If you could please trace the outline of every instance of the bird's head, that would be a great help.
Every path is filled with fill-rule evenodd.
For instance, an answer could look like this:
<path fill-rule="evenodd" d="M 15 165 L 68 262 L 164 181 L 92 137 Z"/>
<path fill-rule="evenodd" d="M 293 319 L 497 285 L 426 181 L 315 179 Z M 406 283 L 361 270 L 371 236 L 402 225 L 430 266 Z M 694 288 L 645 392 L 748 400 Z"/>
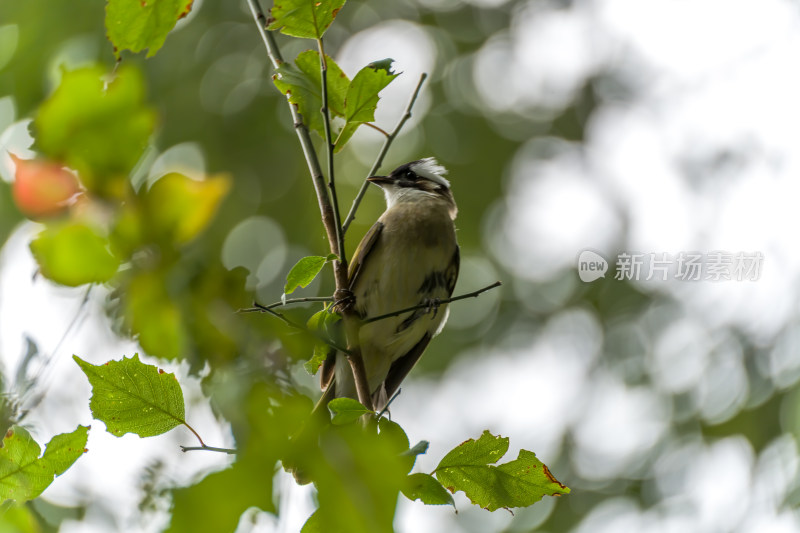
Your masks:
<path fill-rule="evenodd" d="M 444 176 L 447 172 L 446 168 L 440 165 L 433 156 L 407 163 L 398 167 L 386 176 L 372 176 L 366 179 L 384 189 L 388 209 L 400 202 L 412 202 L 435 198 L 442 200 L 448 206 L 452 218 L 456 217 L 457 209 L 450 187 L 450 183 Z"/>

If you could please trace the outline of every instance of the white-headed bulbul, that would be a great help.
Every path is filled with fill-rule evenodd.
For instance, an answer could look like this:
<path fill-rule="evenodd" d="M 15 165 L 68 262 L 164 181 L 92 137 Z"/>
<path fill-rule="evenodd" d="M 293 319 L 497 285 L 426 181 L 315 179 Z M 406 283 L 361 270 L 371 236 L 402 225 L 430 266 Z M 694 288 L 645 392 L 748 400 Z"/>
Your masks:
<path fill-rule="evenodd" d="M 382 410 L 424 351 L 432 338 L 444 327 L 449 311 L 445 303 L 437 307 L 437 301 L 451 297 L 458 276 L 460 258 L 454 223 L 457 209 L 444 168 L 432 157 L 403 164 L 387 176 L 373 176 L 367 179 L 383 189 L 388 207 L 360 242 L 349 265 L 349 288 L 354 298 L 353 308 L 361 319 L 365 320 L 422 304 L 429 304 L 424 308 L 360 325 L 358 339 L 375 410 Z M 321 386 L 327 397 L 357 397 L 352 371 L 345 355 L 334 351 L 327 358 L 321 371 Z"/>

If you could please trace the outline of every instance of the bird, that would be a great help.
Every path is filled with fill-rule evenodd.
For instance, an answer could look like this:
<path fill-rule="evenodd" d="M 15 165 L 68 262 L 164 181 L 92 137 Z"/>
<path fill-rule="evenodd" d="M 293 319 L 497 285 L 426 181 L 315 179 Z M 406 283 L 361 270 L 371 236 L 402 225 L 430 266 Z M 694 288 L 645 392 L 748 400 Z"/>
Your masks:
<path fill-rule="evenodd" d="M 348 268 L 349 291 L 353 298 L 352 309 L 361 322 L 358 332 L 358 340 L 375 411 L 381 412 L 397 391 L 401 383 L 418 361 L 433 337 L 442 331 L 450 310 L 443 301 L 452 295 L 459 274 L 460 254 L 454 222 L 458 211 L 446 174 L 447 170 L 434 158 L 430 157 L 403 164 L 385 176 L 372 176 L 366 179 L 382 189 L 386 199 L 386 209 L 358 244 Z M 320 383 L 324 398 L 343 397 L 358 398 L 351 368 L 344 354 L 332 349 L 322 366 Z M 420 305 L 425 307 L 373 322 L 369 319 Z"/>

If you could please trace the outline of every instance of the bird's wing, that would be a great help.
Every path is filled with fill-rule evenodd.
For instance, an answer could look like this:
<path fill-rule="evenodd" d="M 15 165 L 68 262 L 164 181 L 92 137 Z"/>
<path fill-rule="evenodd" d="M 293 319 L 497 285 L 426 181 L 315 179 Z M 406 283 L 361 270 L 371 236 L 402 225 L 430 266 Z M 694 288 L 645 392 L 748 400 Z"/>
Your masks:
<path fill-rule="evenodd" d="M 384 383 L 385 394 L 387 399 L 391 399 L 399 387 L 401 383 L 414 366 L 424 352 L 432 337 L 432 335 L 428 333 L 407 353 L 396 360 L 391 366 Z"/>
<path fill-rule="evenodd" d="M 380 236 L 384 227 L 383 222 L 377 221 L 364 236 L 357 247 L 350 262 L 348 274 L 349 287 L 352 291 L 362 267 Z"/>
<path fill-rule="evenodd" d="M 448 297 L 452 296 L 458 277 L 460 268 L 460 248 L 456 246 L 455 252 L 450 264 L 445 271 L 445 277 L 447 281 L 448 289 Z"/>
<path fill-rule="evenodd" d="M 424 335 L 420 341 L 407 353 L 394 361 L 391 366 L 384 383 L 386 398 L 391 398 L 399 387 L 400 384 L 415 365 L 425 350 L 433 335 L 429 333 Z M 449 265 L 445 272 L 445 278 L 447 282 L 448 296 L 451 296 L 455 287 L 460 267 L 460 251 L 457 245 L 456 249 Z"/>

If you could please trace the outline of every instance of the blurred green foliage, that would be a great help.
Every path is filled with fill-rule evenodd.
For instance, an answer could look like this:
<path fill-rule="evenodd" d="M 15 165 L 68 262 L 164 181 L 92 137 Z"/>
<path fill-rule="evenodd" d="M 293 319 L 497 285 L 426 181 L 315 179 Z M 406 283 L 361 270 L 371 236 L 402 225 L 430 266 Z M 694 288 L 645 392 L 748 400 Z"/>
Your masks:
<path fill-rule="evenodd" d="M 292 447 L 286 438 L 311 411 L 311 402 L 290 378 L 296 361 L 313 353 L 316 340 L 262 314 L 234 314 L 255 298 L 264 304 L 279 300 L 288 268 L 302 257 L 329 253 L 310 182 L 283 97 L 271 82 L 272 71 L 245 3 L 205 1 L 180 22 L 151 60 L 119 50 L 123 59 L 117 78 L 127 84 L 138 78 L 142 88 L 127 87 L 113 104 L 128 106 L 123 116 L 136 135 L 115 126 L 89 140 L 111 147 L 103 151 L 66 152 L 73 138 L 62 133 L 53 139 L 37 137 L 38 147 L 81 167 L 98 198 L 112 198 L 113 222 L 101 236 L 126 263 L 109 295 L 108 309 L 120 334 L 135 333 L 146 352 L 164 358 L 184 357 L 198 370 L 208 361 L 215 371 L 205 382 L 220 417 L 230 422 L 241 455 L 230 469 L 209 476 L 195 486 L 175 490 L 172 530 L 230 529 L 249 506 L 273 509 L 272 479 L 276 458 L 294 453 L 298 462 L 320 455 L 313 444 Z M 488 257 L 488 221 L 496 219 L 509 185 L 501 179 L 521 145 L 531 139 L 550 137 L 583 143 L 592 114 L 610 98 L 599 93 L 599 82 L 616 82 L 617 72 L 602 72 L 583 86 L 562 110 L 507 116 L 486 109 L 476 96 L 469 60 L 488 40 L 506 36 L 523 2 L 514 0 L 496 8 L 457 2 L 441 2 L 441 9 L 408 0 L 385 2 L 350 0 L 326 35 L 326 52 L 334 58 L 346 38 L 384 20 L 403 19 L 424 27 L 434 41 L 436 56 L 426 89 L 432 107 L 417 109 L 418 122 L 390 151 L 385 168 L 419 156 L 435 155 L 448 167 L 461 214 L 457 222 L 464 256 Z M 610 333 L 641 322 L 654 307 L 679 314 L 680 304 L 656 293 L 646 293 L 630 284 L 607 279 L 577 286 L 571 271 L 537 282 L 515 276 L 489 256 L 491 272 L 507 282 L 501 301 L 474 327 L 444 330 L 413 373 L 438 377 L 450 367 L 456 354 L 473 349 L 484 355 L 497 347 L 515 349 L 561 311 L 578 309 L 592 315 L 608 338 L 590 372 L 618 372 L 628 386 L 650 386 L 644 366 L 659 328 L 635 331 L 613 345 Z M 59 103 L 57 88 L 78 66 L 109 74 L 114 69 L 115 53 L 105 36 L 102 5 L 87 1 L 32 0 L 0 3 L 0 96 L 13 96 L 16 119 L 33 118 L 36 132 L 54 116 L 66 122 L 76 110 Z M 366 470 L 342 504 L 321 498 L 317 520 L 343 521 L 355 531 L 386 530 L 395 504 L 389 490 L 372 495 L 373 515 L 357 514 L 358 495 L 373 486 L 407 489 L 406 465 L 396 464 L 398 442 L 375 433 L 366 446 L 345 430 L 329 429 L 325 442 L 338 454 L 335 462 L 311 462 L 302 466 L 332 487 L 350 474 L 334 468 L 346 460 L 384 461 L 392 476 L 374 480 Z M 749 345 L 733 332 L 742 345 L 754 393 L 746 406 L 721 425 L 686 410 L 687 394 L 667 397 L 676 414 L 673 430 L 681 437 L 714 439 L 742 434 L 758 452 L 789 427 L 796 435 L 798 395 L 792 391 L 775 392 L 759 378 L 754 356 L 767 348 Z M 567 436 L 559 446 L 558 473 L 568 471 L 573 492 L 535 527 L 550 531 L 569 531 L 596 505 L 614 498 L 633 498 L 646 509 L 657 501 L 656 481 L 639 475 L 614 479 L 581 479 L 573 464 L 575 443 Z M 150 164 L 169 148 L 192 142 L 204 156 L 204 175 L 227 175 L 200 182 L 179 174 L 180 193 L 171 196 L 161 175 L 150 175 Z M 371 158 L 346 147 L 337 161 L 339 196 L 346 208 L 366 175 Z M 238 246 L 241 258 L 256 249 L 271 260 L 230 269 L 221 263 L 220 252 L 238 225 L 265 220 L 279 225 L 252 224 L 263 231 Z M 380 194 L 370 190 L 347 237 L 350 250 L 384 207 Z M 22 220 L 11 199 L 10 186 L 0 179 L 0 244 Z M 80 80 L 82 107 L 100 115 L 119 111 L 93 99 L 101 83 Z M 286 59 L 306 53 L 314 67 L 319 57 L 286 37 L 278 38 Z M 304 294 L 330 294 L 333 282 L 323 274 Z M 8 511 L 2 520 L 26 522 L 34 511 L 22 506 Z M 179 204 L 200 183 L 199 200 L 216 206 Z M 173 233 L 151 229 L 173 226 L 176 220 L 196 220 Z M 288 314 L 303 323 L 313 311 L 306 306 Z M 530 531 L 521 512 L 512 530 Z M 42 102 L 52 97 L 55 103 L 36 114 Z M 623 247 L 628 228 L 622 228 L 617 242 Z M 72 279 L 75 284 L 107 277 L 99 274 L 92 279 Z M 133 170 L 134 183 L 119 179 Z"/>
<path fill-rule="evenodd" d="M 265 214 L 280 221 L 289 243 L 316 251 L 326 249 L 301 160 L 283 156 L 289 149 L 297 153 L 281 96 L 269 87 L 264 57 L 255 42 L 256 31 L 240 10 L 211 4 L 171 36 L 169 44 L 154 60 L 143 64 L 140 57 L 123 55 L 122 67 L 111 69 L 110 54 L 149 49 L 148 57 L 159 49 L 171 24 L 150 5 L 111 0 L 106 13 L 111 49 L 98 37 L 101 27 L 85 27 L 86 33 L 41 44 L 46 55 L 29 52 L 29 33 L 46 31 L 59 9 L 46 3 L 40 6 L 48 16 L 33 18 L 27 8 L 3 6 L 3 18 L 20 31 L 16 51 L 0 74 L 0 94 L 11 94 L 21 116 L 32 114 L 36 152 L 76 171 L 85 190 L 65 218 L 44 221 L 45 229 L 30 245 L 44 276 L 63 285 L 106 283 L 110 289 L 108 311 L 122 334 L 133 334 L 147 353 L 167 359 L 188 359 L 196 369 L 209 361 L 215 376 L 227 366 L 255 368 L 237 388 L 243 393 L 233 410 L 249 412 L 245 418 L 229 412 L 240 449 L 234 466 L 189 488 L 175 490 L 171 530 L 231 529 L 249 506 L 272 511 L 271 481 L 278 458 L 316 480 L 320 507 L 308 527 L 317 521 L 327 531 L 392 531 L 398 492 L 408 486 L 407 474 L 415 462 L 406 435 L 398 425 L 383 418 L 374 433 L 352 423 L 362 412 L 335 412 L 334 425 L 315 429 L 320 438 L 290 443 L 288 437 L 308 415 L 308 403 L 291 382 L 281 378 L 265 362 L 263 347 L 271 336 L 281 339 L 280 360 L 306 359 L 315 341 L 280 323 L 233 313 L 247 302 L 241 271 L 222 268 L 220 251 L 232 228 L 248 215 Z M 337 126 L 339 151 L 361 124 L 373 121 L 379 92 L 396 77 L 386 62 L 362 68 L 352 81 L 328 58 L 332 113 L 344 120 Z M 84 370 L 93 369 L 93 411 L 115 435 L 141 430 L 142 420 L 129 418 L 129 411 L 150 411 L 158 393 L 118 412 L 122 389 L 154 391 L 143 372 L 115 368 L 135 360 L 96 367 L 79 360 Z M 282 66 L 277 84 L 311 118 L 311 127 L 322 134 L 319 118 L 319 55 L 305 51 L 296 60 L 303 76 L 289 76 L 291 65 Z M 198 142 L 209 168 L 226 171 L 232 176 L 190 178 L 178 172 L 158 173 L 153 155 L 175 142 Z M 285 34 L 319 38 L 341 6 L 301 1 L 316 12 L 321 4 L 327 10 L 309 30 L 293 10 L 273 12 Z M 345 152 L 342 165 L 357 172 L 341 181 L 339 190 L 352 195 L 365 171 L 352 153 Z M 380 204 L 374 196 L 356 220 L 356 231 L 369 223 Z M 319 255 L 320 261 L 293 286 L 307 286 L 329 259 Z M 282 280 L 286 261 L 256 274 Z M 422 496 L 423 501 L 444 499 L 429 485 Z M 186 15 L 186 4 L 164 4 L 160 6 Z M 159 26 L 143 31 L 138 16 L 147 22 L 160 18 Z M 22 92 L 38 83 L 43 85 L 29 101 Z M 169 415 L 169 424 L 145 435 L 158 434 L 178 421 L 178 415 Z M 131 24 L 140 30 L 127 35 L 120 28 Z M 231 56 L 259 58 L 257 62 L 231 60 Z M 333 46 L 346 35 L 345 21 Z M 132 382 L 106 386 L 129 376 Z M 239 102 L 243 90 L 249 98 L 242 107 Z M 133 20 L 123 11 L 136 10 Z M 354 1 L 353 11 L 365 8 Z"/>

